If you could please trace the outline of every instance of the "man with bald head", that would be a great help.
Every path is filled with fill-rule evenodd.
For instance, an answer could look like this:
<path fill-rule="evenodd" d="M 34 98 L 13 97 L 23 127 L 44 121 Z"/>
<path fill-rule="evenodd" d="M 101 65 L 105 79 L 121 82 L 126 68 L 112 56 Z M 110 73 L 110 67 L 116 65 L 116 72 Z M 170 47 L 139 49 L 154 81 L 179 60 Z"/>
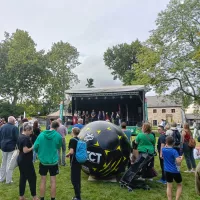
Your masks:
<path fill-rule="evenodd" d="M 6 184 L 10 184 L 12 182 L 12 178 L 13 170 L 9 170 L 8 168 L 9 164 L 10 161 L 16 146 L 19 135 L 19 131 L 15 124 L 16 119 L 12 116 L 8 117 L 8 123 L 1 127 L 0 130 L 0 147 L 2 151 L 2 161 L 0 173 L 0 182 L 6 181 Z"/>

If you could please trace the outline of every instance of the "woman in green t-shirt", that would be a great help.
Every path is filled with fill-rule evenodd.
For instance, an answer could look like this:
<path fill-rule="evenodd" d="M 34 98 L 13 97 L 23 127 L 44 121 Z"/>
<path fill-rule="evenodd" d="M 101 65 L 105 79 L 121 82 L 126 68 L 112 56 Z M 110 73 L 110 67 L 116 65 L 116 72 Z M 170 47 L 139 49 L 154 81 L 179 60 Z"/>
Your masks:
<path fill-rule="evenodd" d="M 156 141 L 155 137 L 151 132 L 151 127 L 149 123 L 144 123 L 142 127 L 142 132 L 137 135 L 135 142 L 137 145 L 137 149 L 139 153 L 145 153 L 154 154 L 155 148 L 155 143 Z"/>

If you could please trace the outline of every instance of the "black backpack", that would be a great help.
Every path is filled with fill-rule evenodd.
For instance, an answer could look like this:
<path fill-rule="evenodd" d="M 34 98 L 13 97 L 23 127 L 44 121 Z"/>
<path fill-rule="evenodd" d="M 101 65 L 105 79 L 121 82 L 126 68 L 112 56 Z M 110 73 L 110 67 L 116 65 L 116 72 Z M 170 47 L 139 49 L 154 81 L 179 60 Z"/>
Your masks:
<path fill-rule="evenodd" d="M 181 142 L 181 135 L 179 131 L 177 130 L 173 130 L 173 135 L 172 135 L 174 139 L 174 144 L 175 146 L 179 146 Z"/>

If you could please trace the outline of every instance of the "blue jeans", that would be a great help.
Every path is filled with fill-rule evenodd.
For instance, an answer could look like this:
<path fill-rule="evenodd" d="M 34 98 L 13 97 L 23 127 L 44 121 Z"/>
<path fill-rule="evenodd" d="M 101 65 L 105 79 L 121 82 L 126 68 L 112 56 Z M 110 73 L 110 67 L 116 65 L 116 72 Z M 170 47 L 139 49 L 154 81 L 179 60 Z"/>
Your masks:
<path fill-rule="evenodd" d="M 193 167 L 195 170 L 196 166 L 195 159 L 194 160 L 193 152 L 193 148 L 189 147 L 187 142 L 186 141 L 183 145 L 183 151 L 185 158 L 188 170 L 191 170 Z"/>

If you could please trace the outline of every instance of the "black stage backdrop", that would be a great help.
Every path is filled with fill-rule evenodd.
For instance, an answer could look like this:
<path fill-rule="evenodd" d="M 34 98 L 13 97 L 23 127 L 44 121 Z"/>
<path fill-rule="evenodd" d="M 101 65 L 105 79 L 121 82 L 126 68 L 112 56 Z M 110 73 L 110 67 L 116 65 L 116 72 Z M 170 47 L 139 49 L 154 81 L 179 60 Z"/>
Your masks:
<path fill-rule="evenodd" d="M 133 126 L 137 124 L 138 122 L 142 122 L 143 120 L 143 107 L 142 98 L 139 96 L 114 96 L 116 97 L 108 96 L 104 97 L 104 96 L 99 97 L 82 97 L 84 98 L 78 97 L 73 97 L 72 100 L 72 105 L 73 115 L 75 111 L 89 111 L 89 115 L 94 109 L 97 115 L 99 111 L 104 111 L 109 113 L 109 117 L 111 116 L 111 112 L 114 112 L 116 115 L 116 112 L 120 110 L 121 115 L 121 119 L 122 123 L 124 121 L 128 123 L 128 125 Z"/>

